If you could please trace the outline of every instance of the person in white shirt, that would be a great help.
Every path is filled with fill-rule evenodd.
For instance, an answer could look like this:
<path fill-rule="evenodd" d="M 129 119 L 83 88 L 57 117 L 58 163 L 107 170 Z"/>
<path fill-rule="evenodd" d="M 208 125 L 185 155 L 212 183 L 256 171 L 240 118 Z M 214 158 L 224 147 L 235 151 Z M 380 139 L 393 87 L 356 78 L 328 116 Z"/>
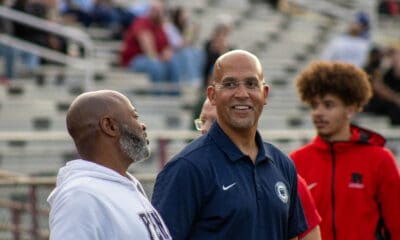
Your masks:
<path fill-rule="evenodd" d="M 355 20 L 350 23 L 348 30 L 345 34 L 342 34 L 332 39 L 323 52 L 321 58 L 323 60 L 335 61 L 339 61 L 353 64 L 357 67 L 362 68 L 365 64 L 367 60 L 369 50 L 371 46 L 371 42 L 368 35 L 369 27 L 369 22 L 368 17 L 365 13 L 361 12 L 356 15 Z"/>
<path fill-rule="evenodd" d="M 68 131 L 74 141 L 81 159 L 73 160 L 67 163 L 58 173 L 56 187 L 48 198 L 51 208 L 49 222 L 51 240 L 105 240 L 116 239 L 120 240 L 143 239 L 157 239 L 168 240 L 172 239 L 167 228 L 160 216 L 148 200 L 140 184 L 127 170 L 131 163 L 140 161 L 148 158 L 150 154 L 145 125 L 139 121 L 137 112 L 127 97 L 116 91 L 103 90 L 84 93 L 76 98 L 71 105 L 67 114 L 66 120 Z"/>

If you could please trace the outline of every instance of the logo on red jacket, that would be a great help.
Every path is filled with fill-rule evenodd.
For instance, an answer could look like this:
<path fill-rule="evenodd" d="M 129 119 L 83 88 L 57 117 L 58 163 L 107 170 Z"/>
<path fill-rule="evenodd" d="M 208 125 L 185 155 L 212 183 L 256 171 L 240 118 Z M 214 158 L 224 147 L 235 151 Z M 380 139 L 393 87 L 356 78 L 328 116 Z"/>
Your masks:
<path fill-rule="evenodd" d="M 360 189 L 364 188 L 363 179 L 363 175 L 361 173 L 353 172 L 351 175 L 351 179 L 349 184 L 349 188 L 356 188 Z"/>

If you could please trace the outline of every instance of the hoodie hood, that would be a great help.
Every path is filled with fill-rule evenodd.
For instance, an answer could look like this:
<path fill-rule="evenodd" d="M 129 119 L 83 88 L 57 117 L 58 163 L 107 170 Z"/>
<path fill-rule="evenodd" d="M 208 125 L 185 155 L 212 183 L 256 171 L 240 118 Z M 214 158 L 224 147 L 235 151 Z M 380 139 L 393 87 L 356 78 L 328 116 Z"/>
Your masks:
<path fill-rule="evenodd" d="M 354 144 L 365 144 L 379 146 L 383 147 L 386 143 L 386 139 L 381 135 L 371 130 L 360 127 L 352 124 L 350 127 L 351 135 L 352 133 L 351 137 L 348 141 L 344 141 L 332 142 L 338 147 L 342 147 L 351 146 Z M 316 147 L 327 149 L 325 148 L 329 148 L 330 143 L 324 140 L 319 136 L 318 136 L 314 139 L 314 143 Z"/>
<path fill-rule="evenodd" d="M 386 142 L 386 139 L 381 135 L 371 130 L 360 127 L 355 125 L 351 125 L 351 129 L 352 135 L 351 141 L 355 141 L 354 142 L 367 144 L 380 146 L 384 146 Z"/>
<path fill-rule="evenodd" d="M 68 162 L 64 167 L 60 168 L 57 176 L 56 187 L 52 192 L 48 198 L 48 202 L 51 204 L 54 198 L 56 197 L 66 184 L 71 184 L 72 182 L 87 179 L 98 179 L 110 181 L 130 186 L 133 184 L 137 184 L 137 180 L 132 176 L 128 173 L 131 180 L 121 175 L 115 171 L 90 161 L 79 159 Z"/>

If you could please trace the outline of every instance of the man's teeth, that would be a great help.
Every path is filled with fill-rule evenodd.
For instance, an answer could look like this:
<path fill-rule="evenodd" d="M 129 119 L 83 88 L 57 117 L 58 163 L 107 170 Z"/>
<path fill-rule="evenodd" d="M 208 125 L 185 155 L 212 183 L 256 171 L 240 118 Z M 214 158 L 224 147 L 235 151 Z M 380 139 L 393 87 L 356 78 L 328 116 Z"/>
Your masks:
<path fill-rule="evenodd" d="M 234 106 L 235 109 L 243 110 L 246 109 L 250 109 L 250 107 L 248 106 Z"/>

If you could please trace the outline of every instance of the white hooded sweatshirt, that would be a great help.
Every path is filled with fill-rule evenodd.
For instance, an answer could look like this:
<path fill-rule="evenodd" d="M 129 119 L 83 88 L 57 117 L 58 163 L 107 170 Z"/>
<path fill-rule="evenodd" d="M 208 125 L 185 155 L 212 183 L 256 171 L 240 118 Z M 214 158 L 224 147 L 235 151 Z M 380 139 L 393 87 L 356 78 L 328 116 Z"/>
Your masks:
<path fill-rule="evenodd" d="M 133 176 L 129 175 L 131 180 L 110 169 L 89 161 L 79 159 L 68 162 L 58 173 L 56 187 L 49 196 L 47 200 L 51 206 L 49 221 L 50 227 L 50 240 L 57 240 L 133 240 L 160 239 L 167 240 L 172 239 L 165 225 L 160 216 L 145 196 L 143 189 L 138 181 Z"/>

